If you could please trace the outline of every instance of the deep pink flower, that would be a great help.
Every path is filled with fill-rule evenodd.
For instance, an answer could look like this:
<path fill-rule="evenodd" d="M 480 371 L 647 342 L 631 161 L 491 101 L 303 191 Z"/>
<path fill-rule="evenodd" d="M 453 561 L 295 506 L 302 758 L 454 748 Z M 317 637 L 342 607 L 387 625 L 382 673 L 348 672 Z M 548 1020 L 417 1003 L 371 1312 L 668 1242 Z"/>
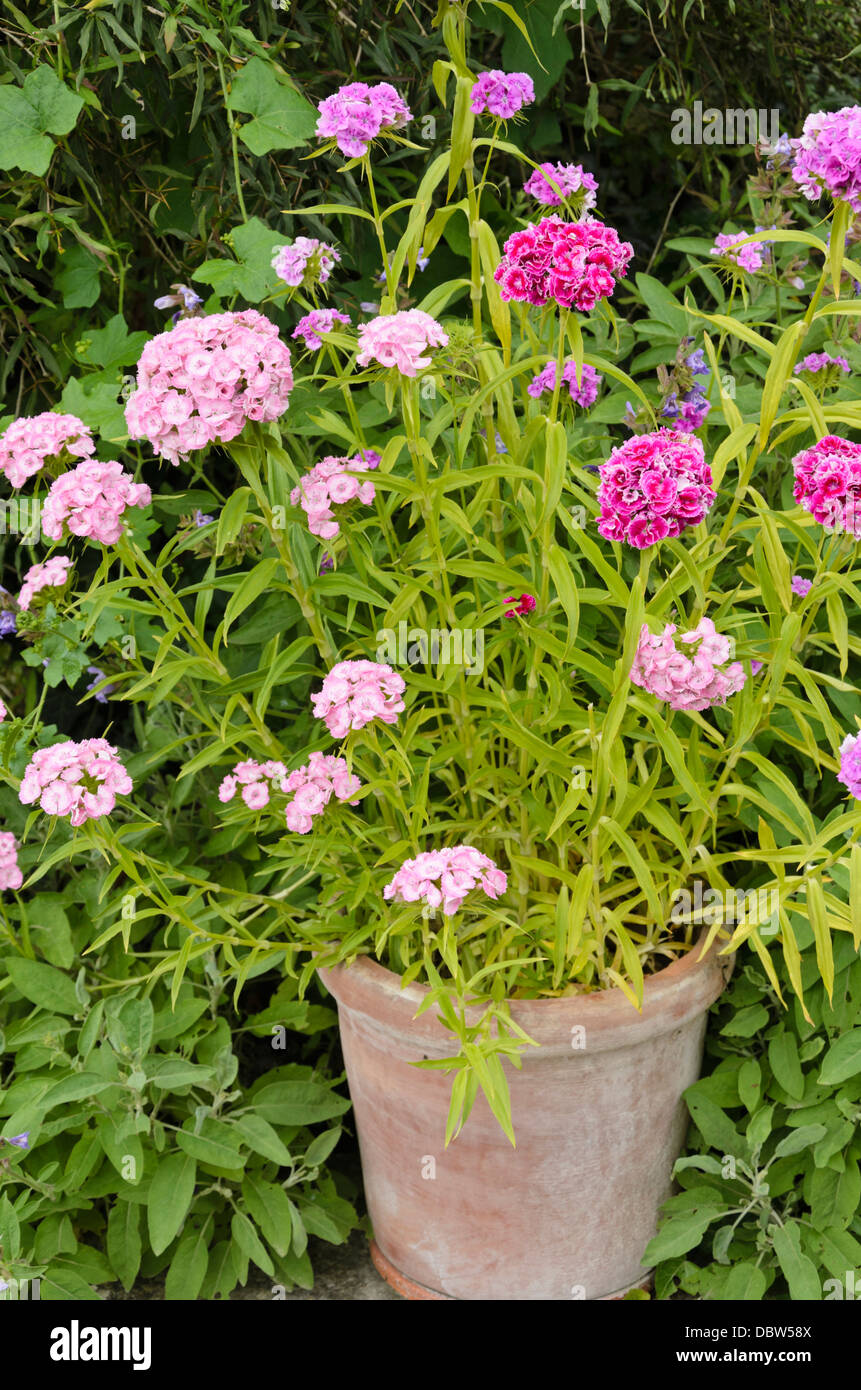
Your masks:
<path fill-rule="evenodd" d="M 806 116 L 801 137 L 789 141 L 796 154 L 791 176 L 808 200 L 817 201 L 825 191 L 836 201 L 847 201 L 856 215 L 861 214 L 861 106 L 855 105 L 830 113 L 816 112 Z"/>
<path fill-rule="evenodd" d="M 534 85 L 531 77 L 524 73 L 506 73 L 500 70 L 492 70 L 479 75 L 471 91 L 471 110 L 477 115 L 487 112 L 502 119 L 511 119 L 526 105 L 535 101 Z"/>
<path fill-rule="evenodd" d="M 847 734 L 840 748 L 841 759 L 837 779 L 845 785 L 854 798 L 861 799 L 861 733 Z"/>
<path fill-rule="evenodd" d="M 507 604 L 511 604 L 515 605 L 505 614 L 506 618 L 512 618 L 516 615 L 525 616 L 534 610 L 536 606 L 536 600 L 533 596 L 524 593 L 520 595 L 519 599 L 515 596 L 509 596 L 503 601 Z"/>
<path fill-rule="evenodd" d="M 494 273 L 502 299 L 524 301 L 540 308 L 554 300 L 562 307 L 589 311 L 601 299 L 612 293 L 616 278 L 624 276 L 633 253 L 630 243 L 621 242 L 616 231 L 594 218 L 585 218 L 577 222 L 567 222 L 557 216 L 552 216 L 511 235 L 505 243 L 503 256 Z"/>
<path fill-rule="evenodd" d="M 834 435 L 828 435 L 794 457 L 792 462 L 795 478 L 794 499 L 828 531 L 840 531 L 861 540 L 861 445 Z"/>
<path fill-rule="evenodd" d="M 706 462 L 702 442 L 691 434 L 663 428 L 653 433 L 633 436 L 612 451 L 608 460 L 600 467 L 601 481 L 597 491 L 597 499 L 601 507 L 598 523 L 599 533 L 611 540 L 624 541 L 640 550 L 669 537 L 678 536 L 682 530 L 703 520 L 716 499 L 710 467 Z"/>
<path fill-rule="evenodd" d="M 353 82 L 344 86 L 318 104 L 319 117 L 315 131 L 319 137 L 335 139 L 338 148 L 348 159 L 365 156 L 373 140 L 402 126 L 412 119 L 411 112 L 394 87 L 384 82 L 370 86 L 363 82 Z"/>
<path fill-rule="evenodd" d="M 524 185 L 524 191 L 544 206 L 559 206 L 562 202 L 562 196 L 554 190 L 553 183 L 560 189 L 566 201 L 573 206 L 573 210 L 578 216 L 595 208 L 598 185 L 593 175 L 577 164 L 544 163 L 534 170 Z"/>

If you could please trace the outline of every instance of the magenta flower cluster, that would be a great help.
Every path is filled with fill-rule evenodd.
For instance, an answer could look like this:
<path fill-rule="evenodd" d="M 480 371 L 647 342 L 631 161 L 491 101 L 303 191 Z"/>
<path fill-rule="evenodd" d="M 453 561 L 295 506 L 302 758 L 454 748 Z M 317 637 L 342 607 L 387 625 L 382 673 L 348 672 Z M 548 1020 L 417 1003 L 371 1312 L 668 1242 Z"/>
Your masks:
<path fill-rule="evenodd" d="M 406 377 L 415 377 L 418 371 L 431 365 L 430 348 L 448 345 L 449 337 L 440 324 L 426 312 L 416 309 L 412 309 L 378 317 L 358 327 L 359 349 L 357 364 L 363 367 L 374 361 L 386 368 L 395 368 Z"/>
<path fill-rule="evenodd" d="M 370 86 L 362 81 L 347 84 L 318 104 L 317 135 L 322 138 L 334 138 L 340 152 L 349 158 L 361 157 L 367 154 L 371 141 L 402 126 L 412 119 L 411 112 L 394 87 L 384 82 Z"/>
<path fill-rule="evenodd" d="M 350 324 L 350 317 L 332 308 L 324 308 L 311 311 L 300 319 L 291 335 L 294 339 L 299 338 L 309 350 L 316 350 L 324 346 L 320 334 L 332 332 L 337 323 Z"/>
<path fill-rule="evenodd" d="M 317 284 L 325 284 L 335 264 L 340 262 L 340 253 L 333 247 L 317 239 L 299 236 L 290 244 L 276 249 L 271 262 L 272 266 L 279 278 L 292 288 L 310 288 Z"/>
<path fill-rule="evenodd" d="M 793 494 L 796 501 L 828 531 L 841 531 L 861 540 L 861 445 L 833 435 L 827 435 L 792 459 L 795 481 Z"/>
<path fill-rule="evenodd" d="M 290 500 L 293 505 L 300 504 L 307 515 L 309 531 L 325 539 L 331 539 L 339 534 L 340 527 L 331 508 L 333 504 L 341 505 L 356 499 L 367 505 L 374 501 L 375 489 L 371 481 L 361 481 L 352 474 L 377 469 L 381 456 L 373 450 L 365 450 L 352 457 L 325 457 L 303 476 L 298 486 L 291 491 Z"/>
<path fill-rule="evenodd" d="M 307 834 L 312 828 L 313 818 L 321 814 L 333 795 L 338 801 L 356 803 L 353 799 L 362 786 L 360 780 L 351 773 L 345 759 L 316 752 L 311 753 L 306 764 L 289 774 L 284 788 L 293 795 L 286 809 L 286 823 L 289 830 L 301 834 Z"/>
<path fill-rule="evenodd" d="M 718 234 L 715 238 L 715 243 L 708 254 L 723 257 L 735 265 L 751 273 L 761 270 L 770 257 L 770 252 L 767 245 L 761 242 L 751 242 L 745 245 L 738 244 L 753 233 L 746 232 Z M 775 230 L 756 227 L 754 231 Z"/>
<path fill-rule="evenodd" d="M 617 277 L 624 277 L 633 252 L 632 244 L 620 241 L 616 231 L 596 219 L 588 218 L 573 223 L 552 215 L 513 234 L 506 241 L 502 258 L 494 273 L 502 299 L 525 302 L 540 308 L 553 301 L 562 307 L 588 311 L 613 292 Z"/>
<path fill-rule="evenodd" d="M 796 154 L 791 176 L 809 201 L 817 201 L 825 191 L 835 201 L 847 201 L 856 215 L 861 214 L 861 106 L 851 106 L 829 113 L 821 112 L 811 113 L 805 120 L 801 137 L 790 142 Z"/>
<path fill-rule="evenodd" d="M 489 898 L 496 899 L 507 890 L 507 875 L 487 856 L 467 844 L 451 848 L 426 852 L 404 862 L 384 889 L 384 898 L 388 901 L 410 903 L 422 900 L 433 910 L 441 906 L 445 916 L 451 917 L 459 911 L 467 895 L 479 886 Z"/>
<path fill-rule="evenodd" d="M 727 697 L 741 690 L 746 678 L 741 662 L 730 661 L 731 647 L 729 639 L 717 633 L 713 621 L 704 617 L 695 629 L 680 635 L 678 641 L 689 646 L 699 644 L 690 657 L 678 649 L 674 635 L 677 631 L 676 624 L 667 624 L 660 635 L 653 634 L 647 624 L 643 625 L 630 676 L 632 682 L 678 710 L 703 710 L 715 704 L 723 704 Z"/>
<path fill-rule="evenodd" d="M 590 364 L 583 363 L 581 373 L 578 377 L 577 364 L 573 358 L 565 363 L 562 370 L 562 381 L 568 385 L 569 395 L 574 402 L 584 408 L 590 408 L 595 402 L 603 379 Z M 527 387 L 528 394 L 534 398 L 554 391 L 556 380 L 556 361 L 550 361 L 541 372 L 536 375 Z"/>
<path fill-rule="evenodd" d="M 108 814 L 114 809 L 117 794 L 128 794 L 132 789 L 132 781 L 117 754 L 117 749 L 103 738 L 91 738 L 80 742 L 68 741 L 37 751 L 25 769 L 19 791 L 19 799 L 24 805 L 36 802 L 47 814 L 67 818 L 74 827 Z"/>
<path fill-rule="evenodd" d="M 806 372 L 815 377 L 825 377 L 839 379 L 840 373 L 849 374 L 850 370 L 849 362 L 845 357 L 832 355 L 824 351 L 817 353 L 810 353 L 795 366 L 793 374 L 797 375 Z"/>
<path fill-rule="evenodd" d="M 19 889 L 23 882 L 23 875 L 18 863 L 17 856 L 18 848 L 16 838 L 12 832 L 0 832 L 0 891 Z"/>
<path fill-rule="evenodd" d="M 805 597 L 810 591 L 813 585 L 811 580 L 799 575 L 794 575 L 791 580 L 790 588 L 793 594 L 799 597 Z"/>
<path fill-rule="evenodd" d="M 375 718 L 391 726 L 397 722 L 397 716 L 405 707 L 402 695 L 405 689 L 405 681 L 390 665 L 365 660 L 338 662 L 324 678 L 321 690 L 312 696 L 314 716 L 323 720 L 334 738 L 344 738 L 350 730 L 360 730 Z"/>
<path fill-rule="evenodd" d="M 506 73 L 500 70 L 492 70 L 480 74 L 471 90 L 471 109 L 474 115 L 488 113 L 502 119 L 511 119 L 526 105 L 535 101 L 533 80 L 525 73 Z"/>
<path fill-rule="evenodd" d="M 76 416 L 48 411 L 33 417 L 23 417 L 14 421 L 0 437 L 0 470 L 14 488 L 18 488 L 48 463 L 58 463 L 68 458 L 83 458 L 91 456 L 96 450 L 90 430 Z"/>
<path fill-rule="evenodd" d="M 131 438 L 146 438 L 156 452 L 176 465 L 193 451 L 217 442 L 229 442 L 239 434 L 247 421 L 274 421 L 286 410 L 293 385 L 290 351 L 280 338 L 275 324 L 254 309 L 180 320 L 172 329 L 153 338 L 145 346 L 138 364 L 137 389 L 130 396 L 125 413 Z"/>
<path fill-rule="evenodd" d="M 27 611 L 34 596 L 46 587 L 63 587 L 68 580 L 72 560 L 66 556 L 53 556 L 45 561 L 31 566 L 24 576 L 17 602 L 21 610 Z"/>
<path fill-rule="evenodd" d="M 594 177 L 580 165 L 546 162 L 534 170 L 524 185 L 524 191 L 544 206 L 559 206 L 563 200 L 574 204 L 578 215 L 595 208 L 598 185 Z"/>
<path fill-rule="evenodd" d="M 840 766 L 837 776 L 837 780 L 844 784 L 854 798 L 861 799 L 861 733 L 847 734 L 840 747 Z"/>
<path fill-rule="evenodd" d="M 115 461 L 86 460 L 74 469 L 62 474 L 52 484 L 42 510 L 42 528 L 46 536 L 59 541 L 66 534 L 90 538 L 106 545 L 116 544 L 122 533 L 122 516 L 127 507 L 146 507 L 151 501 L 151 490 L 146 484 L 135 484 L 132 476 L 124 471 L 121 464 Z"/>
<path fill-rule="evenodd" d="M 625 542 L 639 549 L 644 549 L 668 537 L 676 537 L 686 528 L 702 522 L 716 499 L 710 467 L 706 461 L 702 442 L 691 434 L 663 428 L 653 433 L 632 437 L 612 451 L 607 461 L 600 467 L 601 481 L 597 491 L 597 499 L 601 507 L 598 524 L 600 534 L 611 540 Z"/>

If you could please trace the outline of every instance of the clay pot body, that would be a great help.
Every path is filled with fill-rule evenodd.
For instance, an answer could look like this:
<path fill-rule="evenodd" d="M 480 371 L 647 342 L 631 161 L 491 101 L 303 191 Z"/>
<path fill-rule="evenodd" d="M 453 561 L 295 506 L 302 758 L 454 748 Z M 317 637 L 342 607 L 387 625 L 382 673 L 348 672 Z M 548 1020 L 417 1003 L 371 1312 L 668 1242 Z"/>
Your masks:
<path fill-rule="evenodd" d="M 525 1049 L 522 1070 L 507 1066 L 517 1147 L 512 1149 L 480 1092 L 465 1127 L 446 1150 L 444 1139 L 452 1076 L 411 1066 L 417 1059 L 450 1057 L 457 1044 L 433 1011 L 414 1017 L 425 988 L 415 985 L 401 992 L 399 978 L 368 957 L 320 973 L 338 1005 L 342 1044 L 359 1139 L 365 1187 L 380 1271 L 408 1297 L 486 1300 L 555 1300 L 614 1298 L 649 1279 L 641 1257 L 656 1228 L 659 1207 L 671 1191 L 672 1166 L 682 1146 L 689 1118 L 681 1094 L 699 1075 L 708 1008 L 723 991 L 733 963 L 714 948 L 700 961 L 698 948 L 647 980 L 642 1015 L 618 989 L 571 998 L 513 1002 L 512 1016 L 540 1046 Z"/>

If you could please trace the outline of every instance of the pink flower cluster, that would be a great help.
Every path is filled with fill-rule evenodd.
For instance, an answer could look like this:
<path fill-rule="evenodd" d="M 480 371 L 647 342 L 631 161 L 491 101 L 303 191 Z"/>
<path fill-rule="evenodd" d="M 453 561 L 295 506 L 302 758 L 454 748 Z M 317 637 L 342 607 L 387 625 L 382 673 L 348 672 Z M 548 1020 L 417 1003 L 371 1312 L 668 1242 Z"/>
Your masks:
<path fill-rule="evenodd" d="M 554 215 L 512 234 L 505 243 L 503 256 L 494 273 L 502 299 L 524 301 L 540 308 L 555 300 L 562 307 L 588 311 L 601 299 L 611 295 L 615 287 L 615 277 L 624 277 L 633 252 L 632 244 L 620 241 L 617 232 L 593 217 L 571 223 Z"/>
<path fill-rule="evenodd" d="M 72 562 L 68 556 L 54 556 L 29 568 L 24 577 L 21 590 L 18 597 L 18 604 L 21 610 L 27 611 L 34 596 L 46 587 L 63 587 L 69 578 L 69 572 Z"/>
<path fill-rule="evenodd" d="M 810 353 L 795 366 L 793 374 L 798 375 L 805 371 L 814 376 L 827 375 L 829 379 L 839 379 L 840 373 L 850 374 L 850 365 L 846 358 L 839 356 L 833 356 L 824 351 L 819 353 Z"/>
<path fill-rule="evenodd" d="M 334 138 L 340 152 L 349 158 L 363 157 L 367 153 L 371 142 L 382 134 L 386 134 L 412 120 L 411 112 L 394 87 L 384 82 L 370 86 L 362 81 L 347 84 L 318 104 L 319 117 L 315 133 L 322 138 Z"/>
<path fill-rule="evenodd" d="M 280 340 L 275 324 L 254 309 L 182 319 L 172 329 L 149 340 L 138 363 L 137 388 L 130 397 L 125 412 L 131 438 L 146 438 L 156 452 L 177 465 L 182 458 L 217 441 L 226 442 L 238 436 L 247 420 L 272 421 L 286 410 L 293 381 L 289 348 Z"/>
<path fill-rule="evenodd" d="M 19 488 L 50 460 L 62 460 L 66 455 L 76 458 L 88 457 L 94 453 L 95 447 L 90 430 L 76 416 L 49 412 L 32 417 L 23 417 L 14 421 L 0 438 L 0 470 L 14 488 Z"/>
<path fill-rule="evenodd" d="M 320 334 L 332 332 L 337 322 L 349 325 L 351 321 L 348 316 L 332 308 L 324 308 L 311 311 L 300 319 L 291 336 L 302 340 L 307 349 L 316 350 L 323 346 Z"/>
<path fill-rule="evenodd" d="M 575 210 L 579 215 L 595 207 L 598 185 L 596 179 L 579 164 L 543 163 L 534 170 L 524 185 L 524 191 L 545 206 L 559 206 L 564 198 L 567 202 L 575 204 Z M 556 186 L 551 185 L 550 178 Z"/>
<path fill-rule="evenodd" d="M 753 242 L 740 246 L 739 242 L 752 233 L 739 232 L 719 234 L 715 237 L 715 243 L 708 254 L 723 257 L 739 267 L 751 273 L 759 271 L 771 255 L 766 244 L 759 242 Z M 767 229 L 756 227 L 755 231 L 759 232 Z"/>
<path fill-rule="evenodd" d="M 841 531 L 861 540 L 861 445 L 834 435 L 827 435 L 792 459 L 795 480 L 793 498 L 828 531 Z"/>
<path fill-rule="evenodd" d="M 24 804 L 37 802 L 46 814 L 69 818 L 71 825 L 77 827 L 89 819 L 96 819 L 111 812 L 115 805 L 117 794 L 128 794 L 132 789 L 132 781 L 117 754 L 117 749 L 103 738 L 91 738 L 80 742 L 68 741 L 37 751 L 26 768 L 19 788 L 19 799 Z"/>
<path fill-rule="evenodd" d="M 384 889 L 384 899 L 407 903 L 424 900 L 431 909 L 441 906 L 445 916 L 451 917 L 459 911 L 467 895 L 477 887 L 494 900 L 507 890 L 507 876 L 489 857 L 468 845 L 461 845 L 452 848 L 422 853 L 404 862 Z"/>
<path fill-rule="evenodd" d="M 685 527 L 698 525 L 705 517 L 716 499 L 710 467 L 706 462 L 702 442 L 691 434 L 663 428 L 653 433 L 631 437 L 612 451 L 607 462 L 600 467 L 601 481 L 597 491 L 597 499 L 601 507 L 598 524 L 600 534 L 613 541 L 624 541 L 641 550 L 669 537 L 677 537 Z"/>
<path fill-rule="evenodd" d="M 249 809 L 258 810 L 266 806 L 270 799 L 271 791 L 286 790 L 286 766 L 280 761 L 270 760 L 264 763 L 258 763 L 253 760 L 246 760 L 235 765 L 232 772 L 223 778 L 218 790 L 219 802 L 226 803 L 232 800 L 239 787 L 242 800 Z"/>
<path fill-rule="evenodd" d="M 397 715 L 406 708 L 401 697 L 405 689 L 404 679 L 387 664 L 361 660 L 338 662 L 324 678 L 321 690 L 312 696 L 314 716 L 323 720 L 334 738 L 344 738 L 350 730 L 359 730 L 376 718 L 389 725 L 397 723 Z"/>
<path fill-rule="evenodd" d="M 42 509 L 42 528 L 46 536 L 59 541 L 65 533 L 82 537 L 89 537 L 105 545 L 115 544 L 122 532 L 122 515 L 126 508 L 147 506 L 151 501 L 151 490 L 146 484 L 135 484 L 132 475 L 125 473 L 120 462 L 88 460 L 63 474 L 53 482 Z"/>
<path fill-rule="evenodd" d="M 303 286 L 310 289 L 313 285 L 326 283 L 335 264 L 341 261 L 340 254 L 335 248 L 317 239 L 298 236 L 291 244 L 282 246 L 275 251 L 271 264 L 279 278 L 294 289 Z"/>
<path fill-rule="evenodd" d="M 590 364 L 583 363 L 581 376 L 578 378 L 576 362 L 572 359 L 564 364 L 562 371 L 562 379 L 568 386 L 571 399 L 585 409 L 591 407 L 597 398 L 599 388 L 603 379 Z M 556 379 L 556 361 L 550 361 L 544 369 L 535 376 L 527 388 L 528 393 L 533 399 L 554 391 Z"/>
<path fill-rule="evenodd" d="M 514 116 L 526 105 L 535 101 L 534 85 L 531 77 L 524 73 L 506 73 L 500 70 L 490 70 L 479 75 L 471 91 L 471 107 L 473 114 L 478 115 L 487 112 L 501 119 L 509 119 Z"/>
<path fill-rule="evenodd" d="M 286 790 L 294 794 L 286 809 L 286 823 L 289 830 L 303 835 L 311 830 L 314 816 L 321 815 L 333 794 L 339 802 L 350 802 L 362 785 L 358 778 L 350 772 L 345 759 L 316 752 L 312 752 L 304 766 L 290 773 L 286 781 Z"/>
<path fill-rule="evenodd" d="M 20 889 L 23 881 L 23 875 L 17 860 L 17 843 L 14 835 L 10 832 L 1 832 L 0 837 L 0 891 Z"/>
<path fill-rule="evenodd" d="M 813 582 L 811 580 L 799 575 L 794 575 L 791 580 L 790 588 L 793 594 L 800 597 L 806 597 L 813 586 Z"/>
<path fill-rule="evenodd" d="M 844 784 L 854 798 L 861 799 L 861 733 L 848 734 L 840 746 L 840 766 L 837 776 L 837 780 Z"/>
<path fill-rule="evenodd" d="M 448 334 L 433 317 L 421 310 L 413 309 L 378 317 L 358 327 L 360 352 L 357 357 L 358 365 L 364 367 L 374 361 L 386 368 L 396 368 L 404 376 L 415 377 L 418 370 L 431 366 L 430 348 L 444 346 L 449 342 Z"/>
<path fill-rule="evenodd" d="M 790 175 L 810 201 L 817 201 L 826 190 L 834 201 L 847 201 L 856 215 L 861 214 L 861 106 L 851 106 L 829 113 L 821 112 L 811 113 L 805 120 L 801 137 L 790 141 L 795 153 L 795 162 Z"/>
<path fill-rule="evenodd" d="M 369 505 L 375 499 L 375 488 L 370 481 L 362 482 L 351 474 L 377 469 L 381 456 L 373 450 L 365 450 L 352 457 L 340 457 L 328 456 L 319 461 L 300 481 L 299 486 L 291 490 L 290 499 L 295 506 L 300 503 L 307 516 L 310 533 L 330 540 L 339 534 L 339 525 L 331 509 L 332 504 L 344 504 L 356 498 L 364 504 Z"/>
<path fill-rule="evenodd" d="M 4 721 L 8 713 L 7 707 L 6 707 L 4 702 L 0 699 L 0 722 Z"/>
<path fill-rule="evenodd" d="M 526 616 L 536 609 L 536 600 L 534 596 L 525 593 L 520 595 L 519 600 L 517 596 L 509 596 L 504 599 L 504 603 L 508 605 L 514 605 L 505 614 L 506 618 L 511 619 L 516 615 L 521 616 Z"/>
<path fill-rule="evenodd" d="M 693 656 L 689 657 L 679 650 L 674 639 L 676 624 L 666 624 L 662 634 L 654 635 L 645 623 L 642 628 L 638 647 L 630 674 L 631 681 L 670 705 L 672 709 L 703 710 L 717 703 L 723 704 L 727 697 L 741 690 L 747 678 L 739 661 L 728 662 L 731 654 L 730 640 L 717 633 L 713 621 L 704 617 L 695 629 L 681 635 L 678 640 L 685 644 L 699 644 Z"/>

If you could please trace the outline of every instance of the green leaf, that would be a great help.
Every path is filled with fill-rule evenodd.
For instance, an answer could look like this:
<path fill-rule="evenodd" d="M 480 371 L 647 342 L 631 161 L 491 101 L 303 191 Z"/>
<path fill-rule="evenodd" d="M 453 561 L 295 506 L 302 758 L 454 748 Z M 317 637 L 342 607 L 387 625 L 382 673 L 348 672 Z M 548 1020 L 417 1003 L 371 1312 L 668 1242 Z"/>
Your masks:
<path fill-rule="evenodd" d="M 232 1128 L 224 1122 L 207 1117 L 203 1122 L 200 1133 L 195 1135 L 192 1129 L 183 1128 L 176 1135 L 176 1141 L 182 1150 L 199 1161 L 214 1166 L 227 1169 L 241 1169 L 244 1165 L 244 1159 L 239 1155 L 240 1140 Z"/>
<path fill-rule="evenodd" d="M 274 1267 L 271 1259 L 259 1238 L 253 1224 L 245 1214 L 235 1211 L 231 1221 L 231 1233 L 239 1248 L 265 1273 L 270 1276 L 274 1276 Z"/>
<path fill-rule="evenodd" d="M 784 1030 L 770 1040 L 768 1052 L 769 1063 L 776 1079 L 780 1085 L 794 1099 L 799 1100 L 803 1098 L 805 1086 L 803 1073 L 798 1055 L 797 1041 L 791 1032 Z M 859 1058 L 859 1068 L 861 1068 L 861 1058 Z"/>
<path fill-rule="evenodd" d="M 641 1263 L 645 1265 L 654 1265 L 661 1261 L 679 1256 L 699 1245 L 710 1223 L 719 1213 L 715 1208 L 706 1208 L 701 1210 L 696 1209 L 665 1221 L 656 1235 L 648 1244 Z"/>
<path fill-rule="evenodd" d="M 820 1085 L 838 1085 L 861 1072 L 861 1028 L 854 1028 L 836 1039 L 831 1045 L 823 1060 L 818 1079 Z"/>
<path fill-rule="evenodd" d="M 275 1162 L 281 1167 L 290 1167 L 292 1163 L 291 1155 L 272 1126 L 258 1113 L 251 1112 L 237 1119 L 234 1123 L 236 1129 L 252 1150 Z"/>
<path fill-rule="evenodd" d="M 60 255 L 54 279 L 55 287 L 62 297 L 64 308 L 77 308 L 90 307 L 98 301 L 101 292 L 100 279 L 101 260 L 83 247 L 76 243 Z M 4 89 L 0 86 L 0 95 Z"/>
<path fill-rule="evenodd" d="M 227 109 L 249 114 L 253 119 L 239 126 L 239 136 L 255 156 L 261 156 L 273 150 L 293 148 L 305 144 L 315 133 L 318 116 L 316 109 L 287 78 L 276 71 L 273 63 L 253 56 L 242 68 L 233 83 L 227 99 Z"/>
<path fill-rule="evenodd" d="M 767 1288 L 767 1278 L 763 1270 L 751 1261 L 742 1261 L 732 1266 L 720 1292 L 714 1296 L 721 1301 L 761 1301 Z"/>
<path fill-rule="evenodd" d="M 279 569 L 281 562 L 278 557 L 269 557 L 258 564 L 245 577 L 230 599 L 225 610 L 223 629 L 225 643 L 230 624 L 266 590 Z"/>
<path fill-rule="evenodd" d="M 160 1158 L 150 1186 L 147 1202 L 147 1216 L 150 1241 L 154 1255 L 159 1255 L 169 1246 L 179 1231 L 187 1215 L 194 1193 L 197 1167 L 196 1160 L 188 1153 L 173 1153 Z"/>
<path fill-rule="evenodd" d="M 50 135 L 66 135 L 73 129 L 84 104 L 83 98 L 66 85 L 47 64 L 40 64 L 27 75 L 21 88 L 11 84 L 0 86 L 0 126 L 3 136 L 0 146 L 0 169 L 18 168 L 40 177 L 47 173 L 54 147 Z"/>
<path fill-rule="evenodd" d="M 684 1096 L 693 1120 L 708 1145 L 720 1152 L 740 1157 L 747 1157 L 748 1149 L 746 1141 L 738 1133 L 730 1118 L 712 1101 L 706 1096 L 698 1092 L 695 1085 L 684 1092 Z"/>
<path fill-rule="evenodd" d="M 55 1012 L 68 1015 L 75 1015 L 83 1012 L 83 1008 L 78 998 L 73 980 L 53 967 L 20 957 L 5 957 L 2 963 L 16 989 L 29 1001 Z"/>
<path fill-rule="evenodd" d="M 793 1130 L 783 1139 L 777 1145 L 774 1152 L 774 1159 L 795 1154 L 811 1147 L 826 1134 L 826 1126 L 818 1124 L 797 1127 Z"/>
<path fill-rule="evenodd" d="M 254 1096 L 254 1107 L 257 1114 L 273 1124 L 292 1125 L 302 1125 L 311 1124 L 338 1117 L 350 1109 L 350 1102 L 326 1086 L 316 1082 L 285 1081 L 272 1083 L 261 1088 Z"/>
<path fill-rule="evenodd" d="M 776 1256 L 788 1285 L 791 1299 L 795 1301 L 822 1301 L 822 1287 L 816 1266 L 800 1250 L 800 1228 L 796 1222 L 789 1221 L 782 1227 L 771 1227 L 770 1231 Z"/>
<path fill-rule="evenodd" d="M 141 1259 L 140 1206 L 137 1202 L 127 1202 L 117 1198 L 109 1213 L 107 1229 L 107 1254 L 113 1269 L 127 1291 L 131 1288 L 138 1273 Z"/>
<path fill-rule="evenodd" d="M 209 1264 L 208 1239 L 210 1220 L 202 1228 L 184 1237 L 177 1248 L 166 1277 L 164 1296 L 167 1301 L 195 1301 L 198 1296 Z"/>

